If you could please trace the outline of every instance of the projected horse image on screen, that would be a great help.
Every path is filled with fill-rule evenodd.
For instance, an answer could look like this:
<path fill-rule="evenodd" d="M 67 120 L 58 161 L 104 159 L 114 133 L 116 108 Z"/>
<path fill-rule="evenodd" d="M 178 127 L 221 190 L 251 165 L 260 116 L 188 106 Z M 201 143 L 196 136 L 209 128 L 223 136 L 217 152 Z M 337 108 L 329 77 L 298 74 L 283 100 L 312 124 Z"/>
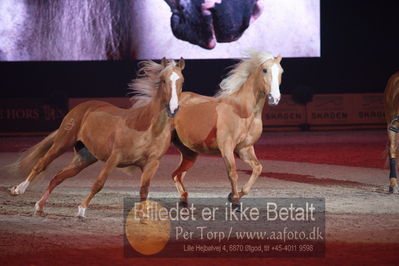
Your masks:
<path fill-rule="evenodd" d="M 7 61 L 26 61 L 91 60 L 115 60 L 131 58 L 132 52 L 131 40 L 132 38 L 130 29 L 132 24 L 133 14 L 131 5 L 133 0 L 120 0 L 116 1 L 110 0 L 53 0 L 49 1 L 39 0 L 0 0 L 0 60 Z"/>
<path fill-rule="evenodd" d="M 258 18 L 262 12 L 263 1 L 249 0 L 245 1 L 237 0 L 165 0 L 171 8 L 172 12 L 171 23 L 172 32 L 178 38 L 207 49 L 212 49 L 216 46 L 216 42 L 231 42 L 239 39 L 252 22 Z"/>
<path fill-rule="evenodd" d="M 147 0 L 143 1 L 133 0 L 79 0 L 54 0 L 50 1 L 36 0 L 0 0 L 0 61 L 7 61 L 121 60 L 130 59 L 160 59 L 166 55 L 172 58 L 184 57 L 190 59 L 242 58 L 247 50 L 264 50 L 287 57 L 320 57 L 320 0 Z"/>

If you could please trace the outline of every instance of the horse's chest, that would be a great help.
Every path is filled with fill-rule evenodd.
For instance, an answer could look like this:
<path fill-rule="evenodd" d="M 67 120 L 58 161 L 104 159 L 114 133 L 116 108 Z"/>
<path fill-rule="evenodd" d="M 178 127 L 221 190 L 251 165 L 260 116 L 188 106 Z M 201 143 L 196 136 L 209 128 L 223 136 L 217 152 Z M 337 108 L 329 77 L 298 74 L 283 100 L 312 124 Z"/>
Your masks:
<path fill-rule="evenodd" d="M 124 161 L 129 162 L 138 162 L 146 159 L 152 157 L 158 158 L 162 156 L 166 151 L 169 146 L 171 140 L 171 136 L 170 129 L 165 129 L 159 135 L 155 135 L 150 132 L 148 132 L 145 134 L 136 135 L 136 137 L 132 138 L 127 146 L 127 142 L 121 143 L 119 148 L 124 156 Z"/>
<path fill-rule="evenodd" d="M 263 129 L 263 125 L 261 120 L 257 118 L 255 118 L 247 124 L 241 135 L 239 143 L 239 146 L 250 146 L 252 145 L 258 140 L 262 133 Z"/>

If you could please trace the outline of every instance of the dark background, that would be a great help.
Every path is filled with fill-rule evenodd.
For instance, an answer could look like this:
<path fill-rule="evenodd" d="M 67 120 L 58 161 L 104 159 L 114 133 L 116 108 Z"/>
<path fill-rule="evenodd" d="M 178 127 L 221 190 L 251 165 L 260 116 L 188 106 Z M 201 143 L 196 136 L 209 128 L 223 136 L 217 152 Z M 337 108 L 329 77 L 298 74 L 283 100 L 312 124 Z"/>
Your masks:
<path fill-rule="evenodd" d="M 321 34 L 322 56 L 318 58 L 289 58 L 283 59 L 282 65 L 285 71 L 281 88 L 282 93 L 290 93 L 294 90 L 305 87 L 310 88 L 316 93 L 347 93 L 382 92 L 390 75 L 399 70 L 399 0 L 379 0 L 367 1 L 353 0 L 349 1 L 337 0 L 321 0 Z M 17 97 L 55 97 L 62 95 L 73 97 L 121 97 L 126 96 L 128 83 L 135 75 L 137 61 L 98 61 L 94 62 L 0 62 L 0 98 Z M 227 67 L 232 65 L 236 61 L 228 60 L 187 60 L 185 72 L 185 90 L 195 91 L 203 94 L 212 95 L 221 79 L 227 72 Z"/>

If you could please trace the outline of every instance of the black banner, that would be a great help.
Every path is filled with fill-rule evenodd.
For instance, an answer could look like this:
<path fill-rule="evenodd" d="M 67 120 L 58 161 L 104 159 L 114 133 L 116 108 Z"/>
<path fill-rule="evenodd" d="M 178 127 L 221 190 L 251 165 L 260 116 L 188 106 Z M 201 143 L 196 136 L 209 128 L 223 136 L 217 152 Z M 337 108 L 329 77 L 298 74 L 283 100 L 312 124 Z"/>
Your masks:
<path fill-rule="evenodd" d="M 58 128 L 63 118 L 68 110 L 67 101 L 52 102 L 45 98 L 11 98 L 7 99 L 0 99 L 0 134 L 13 134 L 45 132 L 51 132 Z"/>

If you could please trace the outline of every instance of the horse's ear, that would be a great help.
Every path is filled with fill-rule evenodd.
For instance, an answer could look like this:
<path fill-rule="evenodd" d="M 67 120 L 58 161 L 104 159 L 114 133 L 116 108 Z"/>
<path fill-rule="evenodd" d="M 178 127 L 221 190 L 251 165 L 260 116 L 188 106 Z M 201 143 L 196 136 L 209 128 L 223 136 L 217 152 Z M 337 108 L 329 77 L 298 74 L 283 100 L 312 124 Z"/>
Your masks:
<path fill-rule="evenodd" d="M 178 65 L 181 69 L 182 71 L 185 67 L 185 61 L 183 57 L 181 57 L 179 61 Z"/>
<path fill-rule="evenodd" d="M 280 54 L 277 58 L 277 62 L 280 63 L 282 60 L 282 58 Z"/>
<path fill-rule="evenodd" d="M 167 61 L 165 57 L 163 57 L 161 61 L 161 65 L 165 68 L 167 65 Z"/>

